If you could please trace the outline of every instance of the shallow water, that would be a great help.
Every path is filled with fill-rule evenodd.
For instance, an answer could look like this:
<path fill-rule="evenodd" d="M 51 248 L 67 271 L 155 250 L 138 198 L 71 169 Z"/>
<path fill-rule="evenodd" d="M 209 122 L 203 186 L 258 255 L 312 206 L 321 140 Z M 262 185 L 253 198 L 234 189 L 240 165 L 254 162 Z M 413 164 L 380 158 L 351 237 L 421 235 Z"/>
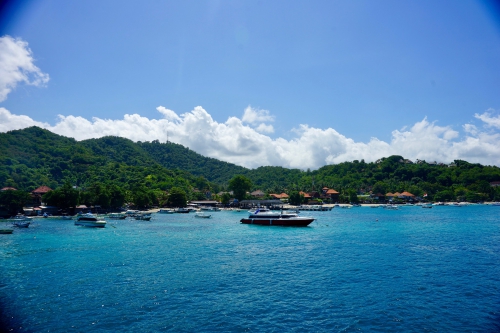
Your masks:
<path fill-rule="evenodd" d="M 335 209 L 329 212 L 302 212 L 318 218 L 307 228 L 295 228 L 243 225 L 238 222 L 246 213 L 214 212 L 212 220 L 197 219 L 191 214 L 155 215 L 151 222 L 133 220 L 111 221 L 105 229 L 94 229 L 74 226 L 72 221 L 47 221 L 42 219 L 27 229 L 17 230 L 11 235 L 0 235 L 0 301 L 3 307 L 4 325 L 13 332 L 136 332 L 140 331 L 203 332 L 223 331 L 232 332 L 262 331 L 271 332 L 350 332 L 355 331 L 404 332 L 491 332 L 500 330 L 500 207 L 485 206 L 420 208 L 416 206 L 393 211 L 369 208 Z"/>

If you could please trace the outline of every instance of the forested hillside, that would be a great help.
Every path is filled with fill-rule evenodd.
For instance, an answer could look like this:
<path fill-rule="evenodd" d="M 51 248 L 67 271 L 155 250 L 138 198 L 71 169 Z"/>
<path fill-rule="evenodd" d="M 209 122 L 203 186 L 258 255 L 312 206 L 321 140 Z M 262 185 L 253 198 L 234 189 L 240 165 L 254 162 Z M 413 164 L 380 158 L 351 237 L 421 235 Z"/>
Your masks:
<path fill-rule="evenodd" d="M 137 142 L 117 137 L 106 137 L 79 142 L 36 127 L 25 129 L 0 134 L 0 186 L 11 186 L 28 192 L 43 184 L 55 189 L 66 183 L 82 188 L 101 186 L 105 188 L 133 192 L 164 191 L 176 187 L 181 188 L 188 194 L 188 198 L 203 197 L 205 190 L 214 193 L 226 189 L 230 179 L 236 175 L 243 175 L 251 180 L 253 190 L 259 189 L 267 193 L 320 190 L 324 186 L 335 189 L 341 193 L 354 192 L 358 194 L 397 192 L 408 191 L 418 196 L 427 194 L 427 198 L 435 200 L 467 200 L 472 201 L 500 199 L 500 187 L 491 187 L 491 182 L 500 181 L 500 167 L 468 163 L 460 160 L 441 165 L 430 161 L 410 161 L 401 156 L 392 156 L 373 162 L 355 161 L 326 166 L 314 171 L 265 166 L 252 170 L 229 163 L 206 157 L 175 143 Z"/>

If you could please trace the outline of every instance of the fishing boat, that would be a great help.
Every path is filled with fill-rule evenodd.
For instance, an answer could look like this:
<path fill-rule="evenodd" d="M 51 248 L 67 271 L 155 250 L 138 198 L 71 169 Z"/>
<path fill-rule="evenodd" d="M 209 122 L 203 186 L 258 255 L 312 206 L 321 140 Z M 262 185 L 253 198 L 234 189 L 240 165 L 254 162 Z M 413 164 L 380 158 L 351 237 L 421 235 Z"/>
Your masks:
<path fill-rule="evenodd" d="M 301 217 L 296 213 L 285 213 L 282 211 L 278 212 L 274 212 L 264 209 L 258 209 L 254 211 L 249 211 L 249 216 L 240 220 L 241 224 L 251 224 L 275 226 L 288 226 L 303 227 L 307 226 L 315 220 L 314 218 L 310 217 Z"/>
<path fill-rule="evenodd" d="M 206 219 L 211 218 L 211 214 L 207 214 L 203 212 L 198 212 L 194 214 L 195 218 L 204 218 Z"/>
<path fill-rule="evenodd" d="M 87 214 L 82 214 L 78 216 L 76 221 L 74 223 L 75 225 L 87 227 L 94 227 L 103 228 L 105 227 L 107 222 L 106 221 L 91 213 L 85 213 Z"/>

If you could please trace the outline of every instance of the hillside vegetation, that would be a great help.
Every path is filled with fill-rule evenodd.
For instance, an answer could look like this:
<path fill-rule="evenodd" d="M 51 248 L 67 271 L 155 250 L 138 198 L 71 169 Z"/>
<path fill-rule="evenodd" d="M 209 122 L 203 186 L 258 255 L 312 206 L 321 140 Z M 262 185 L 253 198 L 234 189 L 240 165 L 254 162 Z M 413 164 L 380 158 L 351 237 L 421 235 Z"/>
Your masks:
<path fill-rule="evenodd" d="M 270 193 L 319 190 L 326 186 L 342 193 L 353 192 L 358 194 L 408 191 L 418 196 L 427 194 L 427 198 L 438 201 L 445 200 L 462 200 L 475 201 L 500 199 L 499 187 L 491 187 L 490 182 L 500 181 L 500 167 L 468 163 L 459 159 L 446 165 L 421 161 L 409 161 L 400 156 L 392 156 L 373 162 L 355 161 L 325 166 L 315 171 L 266 166 L 250 169 L 203 156 L 181 145 L 173 143 L 161 143 L 157 141 L 136 143 L 124 138 L 110 136 L 97 139 L 78 141 L 58 135 L 37 127 L 32 127 L 0 134 L 0 186 L 11 186 L 28 192 L 43 184 L 55 189 L 67 184 L 81 188 L 99 188 L 95 191 L 122 191 L 131 196 L 138 191 L 149 193 L 154 190 L 157 198 L 163 192 L 174 188 L 181 188 L 187 193 L 188 199 L 205 198 L 205 192 L 216 193 L 226 189 L 230 179 L 237 175 L 243 175 L 251 180 L 254 188 Z"/>

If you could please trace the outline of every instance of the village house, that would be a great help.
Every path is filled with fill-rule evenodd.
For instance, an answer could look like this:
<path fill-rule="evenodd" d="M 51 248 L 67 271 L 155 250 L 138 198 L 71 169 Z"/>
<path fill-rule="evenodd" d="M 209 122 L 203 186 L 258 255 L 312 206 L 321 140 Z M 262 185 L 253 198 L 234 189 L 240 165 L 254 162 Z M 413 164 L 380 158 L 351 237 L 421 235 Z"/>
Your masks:
<path fill-rule="evenodd" d="M 251 196 L 258 198 L 262 198 L 266 195 L 265 194 L 264 192 L 260 190 L 256 190 L 256 191 L 250 193 Z"/>

